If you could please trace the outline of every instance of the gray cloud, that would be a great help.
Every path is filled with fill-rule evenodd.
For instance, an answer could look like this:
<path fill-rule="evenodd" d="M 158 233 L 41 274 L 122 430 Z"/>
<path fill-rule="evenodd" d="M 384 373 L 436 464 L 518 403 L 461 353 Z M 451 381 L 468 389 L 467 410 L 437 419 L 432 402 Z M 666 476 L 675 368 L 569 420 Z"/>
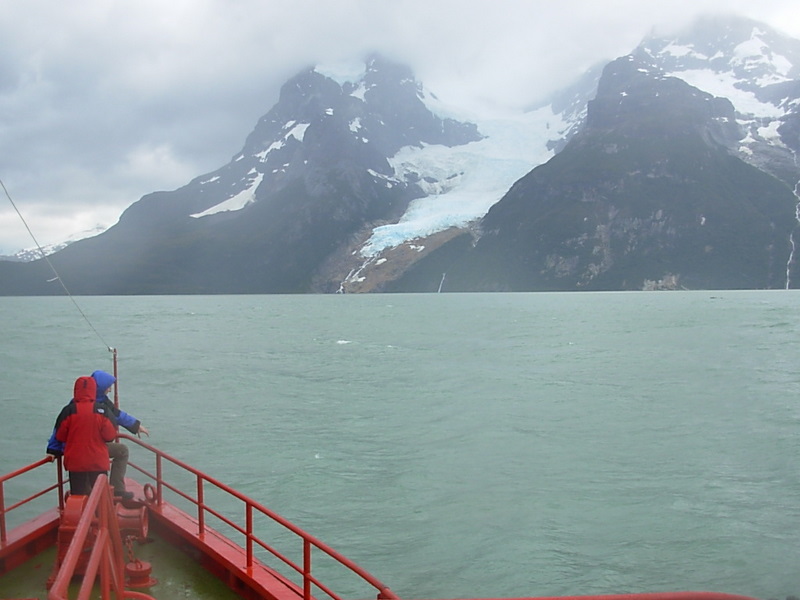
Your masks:
<path fill-rule="evenodd" d="M 110 226 L 125 208 L 148 192 L 179 187 L 194 177 L 221 166 L 237 152 L 257 121 L 276 101 L 281 83 L 309 64 L 351 59 L 375 50 L 412 65 L 419 80 L 445 100 L 471 106 L 524 107 L 572 81 L 591 65 L 629 52 L 654 26 L 676 28 L 703 12 L 733 12 L 761 20 L 800 38 L 800 11 L 795 1 L 763 0 L 756 6 L 748 0 L 676 0 L 665 2 L 564 0 L 555 4 L 532 0 L 391 0 L 203 0 L 164 2 L 157 0 L 85 0 L 78 4 L 53 0 L 0 0 L 0 175 L 41 244 L 57 242 L 99 223 Z M 0 201 L 0 253 L 12 252 L 33 243 L 8 202 Z"/>

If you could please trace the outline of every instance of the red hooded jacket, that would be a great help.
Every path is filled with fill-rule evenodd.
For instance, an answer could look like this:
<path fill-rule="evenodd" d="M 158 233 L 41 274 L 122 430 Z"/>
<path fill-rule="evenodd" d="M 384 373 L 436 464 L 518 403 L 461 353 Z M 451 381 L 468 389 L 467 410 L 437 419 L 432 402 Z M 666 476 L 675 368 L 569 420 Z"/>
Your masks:
<path fill-rule="evenodd" d="M 73 472 L 85 472 L 108 471 L 110 466 L 109 455 L 106 443 L 115 439 L 116 431 L 112 422 L 101 408 L 95 406 L 96 384 L 92 377 L 80 377 L 75 381 L 73 401 L 63 408 L 56 422 L 56 439 L 64 443 L 64 465 L 67 470 Z"/>

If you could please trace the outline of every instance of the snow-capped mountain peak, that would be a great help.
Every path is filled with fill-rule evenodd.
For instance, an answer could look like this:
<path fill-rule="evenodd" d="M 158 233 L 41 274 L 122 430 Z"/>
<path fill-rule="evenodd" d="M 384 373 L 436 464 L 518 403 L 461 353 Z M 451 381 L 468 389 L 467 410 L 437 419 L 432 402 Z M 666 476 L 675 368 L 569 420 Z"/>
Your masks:
<path fill-rule="evenodd" d="M 729 99 L 736 110 L 736 121 L 741 128 L 741 138 L 737 150 L 743 159 L 778 176 L 794 159 L 794 149 L 797 144 L 794 120 L 800 107 L 800 87 L 797 80 L 800 75 L 800 40 L 794 39 L 747 19 L 732 17 L 700 19 L 691 29 L 677 36 L 650 37 L 633 52 L 637 58 L 658 66 L 665 75 L 682 79 L 691 85 L 714 96 Z M 771 166 L 766 167 L 765 154 L 769 155 Z"/>

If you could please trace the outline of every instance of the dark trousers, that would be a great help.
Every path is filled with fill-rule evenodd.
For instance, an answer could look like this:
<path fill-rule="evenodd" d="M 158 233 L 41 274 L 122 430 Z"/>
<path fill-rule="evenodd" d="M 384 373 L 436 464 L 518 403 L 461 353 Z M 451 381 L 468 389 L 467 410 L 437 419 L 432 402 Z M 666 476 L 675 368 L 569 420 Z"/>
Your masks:
<path fill-rule="evenodd" d="M 89 472 L 69 472 L 70 493 L 74 495 L 89 495 L 97 479 L 101 475 L 105 475 L 108 473 L 104 471 L 93 471 Z"/>
<path fill-rule="evenodd" d="M 107 445 L 109 452 L 109 456 L 111 460 L 110 482 L 114 489 L 115 493 L 121 493 L 125 491 L 125 484 L 124 480 L 126 472 L 129 456 L 129 452 L 128 447 L 124 444 L 116 442 L 109 442 Z"/>

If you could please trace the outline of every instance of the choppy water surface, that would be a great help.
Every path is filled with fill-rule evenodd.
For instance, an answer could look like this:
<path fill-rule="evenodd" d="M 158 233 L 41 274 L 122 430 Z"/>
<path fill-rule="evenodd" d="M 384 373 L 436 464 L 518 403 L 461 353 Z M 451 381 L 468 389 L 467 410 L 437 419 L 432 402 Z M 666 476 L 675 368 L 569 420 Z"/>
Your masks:
<path fill-rule="evenodd" d="M 2 472 L 40 458 L 56 412 L 69 398 L 74 377 L 111 365 L 104 343 L 118 347 L 122 405 L 150 427 L 153 443 L 262 501 L 353 559 L 408 598 L 579 594 L 698 589 L 776 598 L 800 594 L 800 474 L 798 448 L 800 429 L 800 292 L 777 291 L 573 294 L 465 294 L 337 296 L 99 297 L 76 299 L 105 342 L 99 339 L 67 298 L 2 298 L 0 459 Z"/>

